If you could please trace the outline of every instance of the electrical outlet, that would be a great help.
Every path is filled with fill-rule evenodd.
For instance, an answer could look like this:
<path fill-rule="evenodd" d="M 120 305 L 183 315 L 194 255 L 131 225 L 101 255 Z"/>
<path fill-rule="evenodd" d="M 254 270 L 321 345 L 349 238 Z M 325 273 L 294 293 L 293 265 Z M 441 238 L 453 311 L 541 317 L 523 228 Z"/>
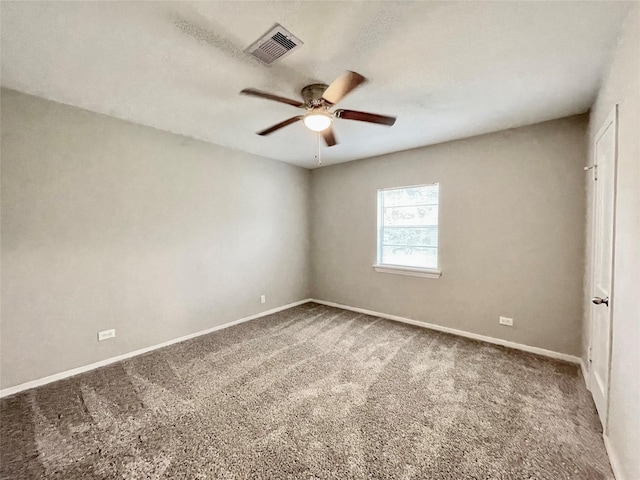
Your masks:
<path fill-rule="evenodd" d="M 98 332 L 98 341 L 102 341 L 110 338 L 114 338 L 116 336 L 115 329 L 111 329 L 107 330 Z"/>
<path fill-rule="evenodd" d="M 267 303 L 266 302 L 266 295 L 261 295 L 260 300 L 261 304 Z"/>
<path fill-rule="evenodd" d="M 499 316 L 499 324 L 507 326 L 513 326 L 513 319 L 511 318 Z"/>

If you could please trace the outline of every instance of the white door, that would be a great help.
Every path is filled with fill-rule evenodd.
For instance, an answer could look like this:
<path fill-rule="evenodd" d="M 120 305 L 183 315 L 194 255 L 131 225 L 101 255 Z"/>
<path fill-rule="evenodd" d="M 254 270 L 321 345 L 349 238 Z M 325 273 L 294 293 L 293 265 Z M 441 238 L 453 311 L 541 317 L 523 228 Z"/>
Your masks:
<path fill-rule="evenodd" d="M 611 318 L 613 263 L 615 194 L 617 146 L 617 105 L 613 110 L 596 136 L 595 143 L 595 156 L 596 166 L 594 170 L 595 185 L 593 234 L 594 246 L 593 254 L 591 320 L 590 384 L 592 393 L 605 433 L 607 429 L 607 420 L 612 328 Z"/>

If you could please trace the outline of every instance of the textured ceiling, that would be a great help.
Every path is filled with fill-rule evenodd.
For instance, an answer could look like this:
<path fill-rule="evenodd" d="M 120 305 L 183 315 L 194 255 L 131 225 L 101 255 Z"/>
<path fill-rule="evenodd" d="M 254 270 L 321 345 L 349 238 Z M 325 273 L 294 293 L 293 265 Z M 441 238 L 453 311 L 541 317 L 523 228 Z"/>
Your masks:
<path fill-rule="evenodd" d="M 337 119 L 333 126 L 339 145 L 320 149 L 323 163 L 332 164 L 471 136 L 585 112 L 592 103 L 630 2 L 352 2 L 348 1 L 246 2 L 1 2 L 2 85 L 31 94 L 247 152 L 311 168 L 315 167 L 316 136 L 299 122 L 263 138 L 253 133 L 301 112 L 293 107 L 237 94 L 246 86 L 297 99 L 302 86 L 315 82 L 329 83 L 347 69 L 357 71 L 370 80 L 339 103 L 339 107 L 398 116 L 393 127 Z M 267 68 L 243 51 L 277 21 L 305 43 L 301 48 Z"/>

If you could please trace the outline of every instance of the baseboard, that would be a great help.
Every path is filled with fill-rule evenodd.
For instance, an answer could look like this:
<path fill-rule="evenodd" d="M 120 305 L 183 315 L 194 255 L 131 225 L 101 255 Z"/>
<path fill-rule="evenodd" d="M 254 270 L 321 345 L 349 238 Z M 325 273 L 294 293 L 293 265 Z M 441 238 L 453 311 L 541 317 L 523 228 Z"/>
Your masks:
<path fill-rule="evenodd" d="M 586 387 L 588 391 L 591 391 L 590 386 L 590 378 L 589 371 L 583 358 L 580 358 L 580 366 L 584 382 Z"/>
<path fill-rule="evenodd" d="M 605 447 L 615 479 L 618 480 L 624 480 L 624 479 L 619 463 L 607 436 L 603 434 L 603 438 Z"/>
<path fill-rule="evenodd" d="M 312 299 L 311 301 L 321 304 L 370 315 L 426 328 L 438 331 L 498 345 L 564 361 L 576 364 L 580 364 L 580 358 L 576 356 L 566 354 L 545 349 L 513 342 L 460 330 L 419 321 L 407 318 L 369 310 L 317 299 Z"/>
<path fill-rule="evenodd" d="M 204 335 L 249 321 L 303 304 L 312 301 L 311 299 L 306 299 L 295 302 L 249 316 L 204 330 L 173 339 L 162 343 L 140 349 L 87 365 L 69 370 L 11 387 L 0 390 L 0 398 L 15 394 L 25 390 L 37 387 L 79 374 L 123 360 L 180 342 Z"/>
<path fill-rule="evenodd" d="M 397 316 L 322 300 L 308 298 L 249 316 L 204 330 L 180 337 L 158 344 L 133 351 L 84 366 L 72 369 L 18 385 L 0 390 L 0 398 L 15 394 L 19 392 L 44 385 L 139 355 L 177 343 L 220 330 L 300 305 L 305 303 L 312 302 L 366 314 L 460 336 L 524 351 L 577 364 L 580 364 L 583 374 L 587 380 L 585 366 L 578 357 L 535 347 L 486 336 Z"/>

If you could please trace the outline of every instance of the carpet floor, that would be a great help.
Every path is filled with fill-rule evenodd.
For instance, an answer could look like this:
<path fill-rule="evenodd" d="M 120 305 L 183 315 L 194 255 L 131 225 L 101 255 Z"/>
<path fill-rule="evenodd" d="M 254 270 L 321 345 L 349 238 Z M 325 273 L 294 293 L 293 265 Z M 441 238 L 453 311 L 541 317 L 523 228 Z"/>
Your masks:
<path fill-rule="evenodd" d="M 3 399 L 1 403 L 1 479 L 26 479 L 284 479 L 613 479 L 594 406 L 575 365 L 353 312 L 309 303 Z"/>

